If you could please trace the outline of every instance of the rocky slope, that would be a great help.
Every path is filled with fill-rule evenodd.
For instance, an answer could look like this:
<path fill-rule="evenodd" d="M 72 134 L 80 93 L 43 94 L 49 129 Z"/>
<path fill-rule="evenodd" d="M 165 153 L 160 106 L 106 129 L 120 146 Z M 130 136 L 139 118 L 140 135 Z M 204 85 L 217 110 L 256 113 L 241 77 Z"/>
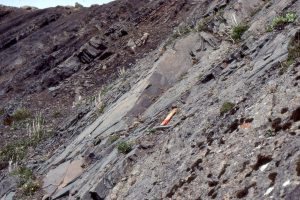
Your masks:
<path fill-rule="evenodd" d="M 24 106 L 32 111 L 41 110 L 49 121 L 44 128 L 51 128 L 56 133 L 35 146 L 30 146 L 26 157 L 14 161 L 33 170 L 42 187 L 36 194 L 25 193 L 16 188 L 17 178 L 8 174 L 8 159 L 3 159 L 0 180 L 0 195 L 4 199 L 20 198 L 27 199 L 136 199 L 299 199 L 300 193 L 299 179 L 300 173 L 300 106 L 299 71 L 300 43 L 299 15 L 300 1 L 291 0 L 253 1 L 240 0 L 196 1 L 117 1 L 107 5 L 88 8 L 57 8 L 42 10 L 25 10 L 4 8 L 1 21 L 1 53 L 1 99 L 5 105 L 4 123 L 11 116 L 12 125 L 2 125 L 2 131 L 10 130 L 16 137 L 28 137 L 22 126 L 17 124 L 14 111 L 24 100 Z M 161 122 L 174 106 L 179 110 L 167 126 L 160 126 Z M 51 115 L 57 107 L 63 112 L 57 120 Z M 101 92 L 94 102 L 85 99 L 97 92 Z M 3 142 L 10 141 L 7 132 L 3 132 Z M 48 20 L 45 26 L 41 25 L 45 16 Z M 57 36 L 58 44 L 49 39 Z M 28 23 L 35 27 L 27 31 Z M 79 26 L 76 32 L 70 27 Z M 68 31 L 72 29 L 73 37 Z"/>

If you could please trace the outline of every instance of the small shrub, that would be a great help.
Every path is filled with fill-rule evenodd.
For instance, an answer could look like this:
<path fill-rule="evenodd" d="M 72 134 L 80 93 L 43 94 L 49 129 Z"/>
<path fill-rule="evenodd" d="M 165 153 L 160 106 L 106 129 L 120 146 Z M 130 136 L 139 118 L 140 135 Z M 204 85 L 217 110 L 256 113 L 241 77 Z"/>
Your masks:
<path fill-rule="evenodd" d="M 234 41 L 238 41 L 241 40 L 242 35 L 248 30 L 248 25 L 242 24 L 240 24 L 238 25 L 234 27 L 233 27 L 232 31 L 231 36 Z"/>
<path fill-rule="evenodd" d="M 26 183 L 29 179 L 32 179 L 33 175 L 33 173 L 29 168 L 25 167 L 21 167 L 19 168 L 13 172 L 12 171 L 12 175 L 13 175 L 19 178 L 20 180 L 20 185 L 22 185 Z"/>
<path fill-rule="evenodd" d="M 35 180 L 35 177 L 32 171 L 29 169 L 25 167 L 21 167 L 11 174 L 19 178 L 19 186 L 21 190 L 23 195 L 29 196 L 33 195 L 40 187 L 40 186 L 39 182 Z"/>
<path fill-rule="evenodd" d="M 46 134 L 46 132 L 44 128 L 44 121 L 40 114 L 38 114 L 32 122 L 27 124 L 27 129 L 28 137 L 17 140 L 11 143 L 6 145 L 2 148 L 0 148 L 0 161 L 10 161 L 8 160 L 16 161 L 20 161 L 24 159 L 26 157 L 27 153 L 29 147 L 35 147 L 45 138 L 51 134 L 49 133 Z"/>
<path fill-rule="evenodd" d="M 129 143 L 125 141 L 123 141 L 119 143 L 117 147 L 119 153 L 127 154 L 128 153 L 132 150 L 132 145 Z"/>
<path fill-rule="evenodd" d="M 195 31 L 198 32 L 203 31 L 207 31 L 209 30 L 208 25 L 212 20 L 213 18 L 212 16 L 208 16 L 204 18 L 203 18 L 197 22 L 194 28 Z"/>
<path fill-rule="evenodd" d="M 22 185 L 21 188 L 22 194 L 26 195 L 27 196 L 32 196 L 36 191 L 40 189 L 40 183 L 37 181 L 29 180 L 29 181 Z"/>
<path fill-rule="evenodd" d="M 27 153 L 28 145 L 26 141 L 27 140 L 19 140 L 7 145 L 0 149 L 0 160 L 3 161 L 8 161 L 10 160 L 15 161 L 19 161 L 24 159 Z"/>
<path fill-rule="evenodd" d="M 275 17 L 272 22 L 270 28 L 269 26 L 268 30 L 272 30 L 276 29 L 278 30 L 282 30 L 287 24 L 292 23 L 297 19 L 297 17 L 296 13 L 292 12 L 289 12 L 284 15 Z"/>
<path fill-rule="evenodd" d="M 30 117 L 31 116 L 29 111 L 28 110 L 24 108 L 21 108 L 19 109 L 14 112 L 12 116 L 13 120 L 18 121 L 22 121 Z"/>
<path fill-rule="evenodd" d="M 222 107 L 220 109 L 220 114 L 223 115 L 226 113 L 227 113 L 233 109 L 235 105 L 235 104 L 230 102 L 227 102 L 223 103 Z"/>
<path fill-rule="evenodd" d="M 120 138 L 120 136 L 116 134 L 112 135 L 111 135 L 109 139 L 110 143 L 114 143 L 116 141 Z"/>

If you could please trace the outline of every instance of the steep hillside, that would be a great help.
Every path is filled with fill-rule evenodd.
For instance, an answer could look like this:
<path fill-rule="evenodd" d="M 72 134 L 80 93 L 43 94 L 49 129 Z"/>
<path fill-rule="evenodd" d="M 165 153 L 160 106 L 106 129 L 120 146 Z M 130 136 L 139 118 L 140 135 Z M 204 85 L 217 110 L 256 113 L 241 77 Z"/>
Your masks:
<path fill-rule="evenodd" d="M 249 1 L 243 0 L 222 1 L 192 0 L 145 1 L 121 0 L 106 5 L 87 8 L 70 8 L 60 7 L 43 10 L 28 9 L 2 8 L 0 17 L 1 63 L 0 96 L 3 107 L 2 112 L 0 163 L 0 196 L 4 199 L 74 199 L 92 200 L 107 199 L 149 200 L 158 199 L 299 199 L 300 193 L 300 90 L 299 86 L 300 74 L 300 31 L 299 27 L 300 1 L 294 0 Z M 160 124 L 172 109 L 177 112 L 166 126 Z"/>

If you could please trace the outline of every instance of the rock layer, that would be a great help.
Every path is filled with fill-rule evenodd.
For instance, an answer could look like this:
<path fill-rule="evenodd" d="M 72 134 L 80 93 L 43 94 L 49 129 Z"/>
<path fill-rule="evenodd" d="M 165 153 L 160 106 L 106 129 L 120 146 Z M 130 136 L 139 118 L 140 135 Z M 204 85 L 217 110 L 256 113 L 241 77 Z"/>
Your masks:
<path fill-rule="evenodd" d="M 278 14 L 274 12 L 294 12 L 299 16 L 300 1 L 245 1 L 166 1 L 180 10 L 188 3 L 194 4 L 184 24 L 197 24 L 204 21 L 204 25 L 193 31 L 180 28 L 177 37 L 172 36 L 172 42 L 150 52 L 136 63 L 128 72 L 123 74 L 109 85 L 107 104 L 103 112 L 89 125 L 95 110 L 88 111 L 64 130 L 66 134 L 78 130 L 64 144 L 59 146 L 47 159 L 35 166 L 35 171 L 42 177 L 45 196 L 56 199 L 187 199 L 298 199 L 299 189 L 299 146 L 300 96 L 298 83 L 300 79 L 299 60 L 297 56 L 290 60 L 291 44 L 296 42 L 300 31 L 298 21 L 288 24 L 281 30 L 267 31 L 267 27 Z M 80 62 L 80 66 L 100 60 L 101 56 L 112 48 L 103 40 L 93 37 L 79 49 L 78 53 L 68 61 L 77 58 Z M 229 34 L 231 29 L 238 24 L 247 23 L 248 28 L 239 41 L 233 41 Z M 168 126 L 159 126 L 161 122 L 174 106 L 180 111 L 174 116 Z M 104 35 L 117 37 L 126 35 L 124 31 L 119 32 L 112 26 Z M 127 151 L 120 150 L 119 145 L 124 143 L 132 147 Z M 164 8 L 165 2 L 155 4 L 155 11 Z M 143 13 L 152 14 L 145 9 Z M 151 41 L 151 32 L 147 43 Z M 135 20 L 143 20 L 145 16 Z M 170 19 L 175 15 L 169 14 Z"/>

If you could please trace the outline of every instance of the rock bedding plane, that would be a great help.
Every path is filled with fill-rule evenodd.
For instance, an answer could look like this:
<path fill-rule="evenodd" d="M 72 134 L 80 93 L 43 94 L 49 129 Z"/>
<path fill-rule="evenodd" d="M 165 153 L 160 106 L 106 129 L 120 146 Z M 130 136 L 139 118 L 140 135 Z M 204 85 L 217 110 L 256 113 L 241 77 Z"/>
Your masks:
<path fill-rule="evenodd" d="M 0 6 L 0 120 L 0 200 L 26 199 L 139 200 L 170 199 L 178 200 L 226 199 L 275 199 L 298 200 L 300 196 L 300 32 L 300 0 L 215 0 L 170 0 L 162 1 L 140 0 L 118 0 L 101 6 L 95 5 L 88 8 L 79 6 L 38 9 L 29 7 L 17 8 Z M 177 112 L 166 126 L 160 124 L 175 107 Z"/>

